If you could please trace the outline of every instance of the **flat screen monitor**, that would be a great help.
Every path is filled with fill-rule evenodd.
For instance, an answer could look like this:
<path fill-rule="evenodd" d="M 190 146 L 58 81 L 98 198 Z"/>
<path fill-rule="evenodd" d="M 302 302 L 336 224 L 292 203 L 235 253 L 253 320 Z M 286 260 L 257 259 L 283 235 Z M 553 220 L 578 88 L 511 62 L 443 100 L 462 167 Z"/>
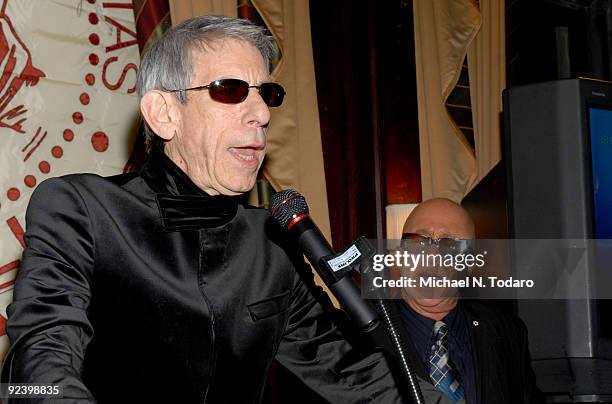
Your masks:
<path fill-rule="evenodd" d="M 594 220 L 594 232 L 595 238 L 612 238 L 612 109 L 608 109 L 594 106 L 588 106 L 591 158 L 592 172 Z"/>

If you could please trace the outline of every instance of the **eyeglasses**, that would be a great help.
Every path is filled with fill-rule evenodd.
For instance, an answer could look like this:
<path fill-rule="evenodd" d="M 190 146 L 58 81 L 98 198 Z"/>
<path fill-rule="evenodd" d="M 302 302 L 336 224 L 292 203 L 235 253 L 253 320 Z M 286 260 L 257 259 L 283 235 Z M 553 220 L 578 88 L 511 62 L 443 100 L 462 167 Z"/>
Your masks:
<path fill-rule="evenodd" d="M 172 92 L 208 89 L 211 98 L 216 101 L 228 104 L 237 104 L 242 102 L 247 98 L 250 88 L 256 88 L 265 103 L 270 107 L 276 107 L 281 105 L 286 94 L 284 89 L 281 85 L 272 82 L 264 83 L 258 86 L 254 85 L 250 85 L 245 81 L 238 79 L 222 79 L 214 81 L 207 85 L 194 87 L 185 89 L 171 90 L 166 90 Z"/>
<path fill-rule="evenodd" d="M 432 245 L 434 245 L 438 248 L 440 253 L 445 254 L 455 254 L 464 253 L 472 250 L 473 240 L 454 238 L 442 238 L 436 239 L 415 233 L 402 233 L 402 246 L 406 248 L 407 247 L 427 248 Z"/>

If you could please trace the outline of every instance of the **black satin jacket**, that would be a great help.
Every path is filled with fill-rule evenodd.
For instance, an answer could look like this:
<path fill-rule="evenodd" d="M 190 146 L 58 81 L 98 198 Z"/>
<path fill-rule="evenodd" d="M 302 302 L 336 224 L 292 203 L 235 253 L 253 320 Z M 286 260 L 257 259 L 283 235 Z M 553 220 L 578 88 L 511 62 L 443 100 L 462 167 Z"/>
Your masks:
<path fill-rule="evenodd" d="M 270 221 L 267 211 L 243 206 L 239 197 L 207 196 L 163 153 L 156 150 L 141 172 L 106 178 L 88 174 L 72 175 L 45 181 L 35 191 L 27 211 L 27 246 L 14 291 L 14 301 L 8 308 L 8 333 L 12 346 L 2 373 L 2 382 L 61 384 L 64 403 L 112 402 L 219 403 L 260 403 L 268 371 L 274 358 L 328 400 L 335 403 L 374 402 L 400 402 L 386 364 L 379 354 L 357 356 L 322 310 L 307 286 L 312 281 L 298 275 L 305 265 Z"/>

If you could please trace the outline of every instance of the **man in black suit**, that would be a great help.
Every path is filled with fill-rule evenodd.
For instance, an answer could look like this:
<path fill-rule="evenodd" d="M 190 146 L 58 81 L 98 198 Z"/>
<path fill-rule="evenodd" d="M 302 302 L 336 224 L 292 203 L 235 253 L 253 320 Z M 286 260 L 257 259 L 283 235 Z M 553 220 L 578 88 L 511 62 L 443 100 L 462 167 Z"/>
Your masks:
<path fill-rule="evenodd" d="M 521 320 L 478 302 L 459 299 L 457 290 L 449 289 L 436 291 L 436 295 L 416 295 L 406 290 L 398 305 L 403 330 L 409 337 L 407 347 L 417 374 L 423 378 L 428 379 L 454 403 L 496 403 L 534 403 L 542 401 L 531 366 L 526 329 Z M 417 245 L 432 252 L 449 253 L 461 253 L 463 249 L 475 235 L 473 223 L 468 213 L 462 207 L 447 199 L 438 198 L 423 202 L 414 210 L 405 222 L 402 238 L 410 245 Z"/>
<path fill-rule="evenodd" d="M 315 297 L 314 284 L 299 253 L 269 220 L 268 211 L 245 206 L 243 195 L 253 187 L 265 154 L 270 108 L 281 106 L 285 92 L 279 84 L 271 82 L 268 62 L 276 47 L 264 29 L 246 21 L 225 17 L 199 16 L 174 27 L 145 52 L 139 69 L 137 86 L 148 138 L 154 147 L 142 171 L 105 178 L 87 173 L 46 180 L 34 191 L 27 213 L 27 245 L 14 291 L 14 302 L 8 307 L 8 333 L 12 346 L 2 371 L 2 383 L 44 384 L 61 403 L 261 403 L 268 372 L 274 358 L 324 398 L 335 403 L 400 403 L 387 364 L 379 352 L 358 353 L 344 338 Z M 427 397 L 436 403 L 441 394 L 422 385 Z M 41 402 L 33 395 L 19 397 L 21 402 Z"/>

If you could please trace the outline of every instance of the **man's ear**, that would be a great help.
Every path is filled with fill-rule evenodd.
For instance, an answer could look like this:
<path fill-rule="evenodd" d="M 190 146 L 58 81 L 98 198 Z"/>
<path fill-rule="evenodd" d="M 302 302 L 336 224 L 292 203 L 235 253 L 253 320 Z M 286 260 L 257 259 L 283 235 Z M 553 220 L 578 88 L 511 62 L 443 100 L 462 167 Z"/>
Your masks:
<path fill-rule="evenodd" d="M 158 90 L 151 90 L 144 94 L 140 102 L 140 110 L 145 120 L 151 129 L 161 138 L 168 141 L 173 138 L 177 130 L 177 117 L 175 109 L 175 101 L 171 95 Z"/>

